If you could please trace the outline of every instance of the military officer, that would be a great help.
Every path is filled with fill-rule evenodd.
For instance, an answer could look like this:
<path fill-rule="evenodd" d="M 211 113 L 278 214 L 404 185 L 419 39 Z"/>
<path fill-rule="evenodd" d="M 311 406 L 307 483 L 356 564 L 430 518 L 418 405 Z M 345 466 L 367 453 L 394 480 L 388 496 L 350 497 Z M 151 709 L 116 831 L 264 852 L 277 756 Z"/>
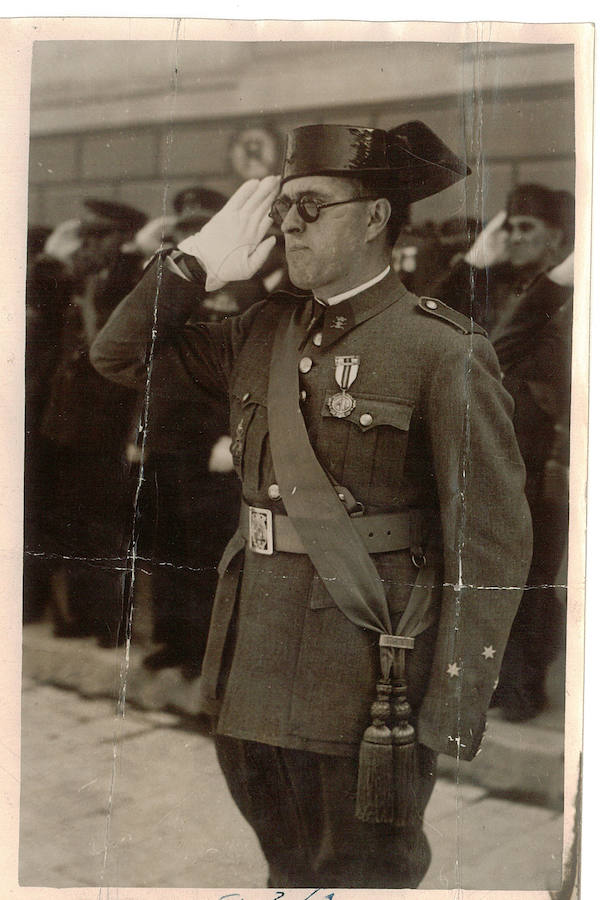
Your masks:
<path fill-rule="evenodd" d="M 155 264 L 114 314 L 91 350 L 98 371 L 121 384 L 149 386 L 169 397 L 214 395 L 230 405 L 233 459 L 243 487 L 240 525 L 224 552 L 203 668 L 204 708 L 215 716 L 217 755 L 233 797 L 256 832 L 269 864 L 268 886 L 417 887 L 431 860 L 421 820 L 433 786 L 437 752 L 471 760 L 478 750 L 503 651 L 530 560 L 530 522 L 524 495 L 524 471 L 511 424 L 512 401 L 501 385 L 496 355 L 481 329 L 436 300 L 412 296 L 390 269 L 391 249 L 410 204 L 464 179 L 469 170 L 424 123 L 410 122 L 389 131 L 337 125 L 304 126 L 289 133 L 281 177 L 245 182 L 209 224 Z M 272 250 L 275 238 L 266 236 L 272 218 L 283 234 L 293 293 L 278 292 L 241 315 L 215 325 L 184 325 L 200 291 L 253 275 Z"/>

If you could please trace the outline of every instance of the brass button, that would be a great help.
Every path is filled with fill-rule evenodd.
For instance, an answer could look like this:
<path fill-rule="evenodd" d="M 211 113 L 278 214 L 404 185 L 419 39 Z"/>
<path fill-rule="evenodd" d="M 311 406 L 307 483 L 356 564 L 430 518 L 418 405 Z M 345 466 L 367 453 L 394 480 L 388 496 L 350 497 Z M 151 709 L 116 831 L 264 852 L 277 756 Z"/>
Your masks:
<path fill-rule="evenodd" d="M 275 500 L 280 499 L 280 490 L 278 484 L 274 483 L 268 487 L 268 495 L 270 499 Z"/>
<path fill-rule="evenodd" d="M 303 403 L 307 398 L 307 394 L 306 390 L 302 390 L 300 393 L 300 399 Z"/>
<path fill-rule="evenodd" d="M 428 309 L 435 310 L 438 308 L 438 303 L 434 300 L 430 299 L 425 301 L 425 304 Z"/>
<path fill-rule="evenodd" d="M 363 413 L 360 417 L 359 421 L 361 425 L 365 427 L 371 425 L 373 421 L 372 415 L 368 413 Z"/>
<path fill-rule="evenodd" d="M 246 392 L 241 398 L 243 403 L 248 401 L 247 400 L 250 398 L 250 393 L 248 392 Z"/>
<path fill-rule="evenodd" d="M 308 357 L 303 357 L 299 363 L 299 368 L 300 372 L 304 374 L 308 373 L 311 369 L 313 364 L 311 359 Z"/>
<path fill-rule="evenodd" d="M 316 332 L 318 333 L 315 333 L 312 339 L 313 344 L 317 347 L 321 346 L 322 340 L 322 333 L 320 332 Z"/>

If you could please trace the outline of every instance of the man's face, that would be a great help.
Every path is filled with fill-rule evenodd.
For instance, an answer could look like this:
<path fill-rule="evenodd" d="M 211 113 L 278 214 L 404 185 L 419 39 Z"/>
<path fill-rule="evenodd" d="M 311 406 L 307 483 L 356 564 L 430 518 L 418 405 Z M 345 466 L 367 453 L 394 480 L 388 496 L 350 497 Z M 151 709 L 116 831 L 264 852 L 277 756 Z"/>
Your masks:
<path fill-rule="evenodd" d="M 505 226 L 508 235 L 507 246 L 510 260 L 513 266 L 518 267 L 535 265 L 541 267 L 550 262 L 559 244 L 560 234 L 559 230 L 551 227 L 542 220 L 532 216 L 514 215 L 509 217 Z"/>
<path fill-rule="evenodd" d="M 320 210 L 318 219 L 314 222 L 306 222 L 299 214 L 295 205 L 290 208 L 281 226 L 285 241 L 285 248 L 290 280 L 296 287 L 312 290 L 321 299 L 335 295 L 356 286 L 358 267 L 366 247 L 366 233 L 369 217 L 365 200 Z M 294 201 L 302 197 L 312 197 L 322 203 L 332 203 L 358 197 L 362 194 L 358 184 L 346 178 L 323 176 L 312 176 L 294 179 L 285 183 L 280 194 Z"/>
<path fill-rule="evenodd" d="M 112 231 L 104 234 L 86 233 L 82 236 L 81 245 L 73 257 L 73 265 L 77 275 L 87 275 L 100 271 L 113 263 L 127 237 L 126 233 L 119 231 Z"/>

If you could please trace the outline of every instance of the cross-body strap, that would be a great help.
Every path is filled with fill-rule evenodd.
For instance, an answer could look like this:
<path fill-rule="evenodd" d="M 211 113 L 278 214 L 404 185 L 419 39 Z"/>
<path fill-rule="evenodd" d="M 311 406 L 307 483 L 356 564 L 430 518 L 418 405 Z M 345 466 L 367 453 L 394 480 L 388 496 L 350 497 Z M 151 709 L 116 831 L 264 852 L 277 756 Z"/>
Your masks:
<path fill-rule="evenodd" d="M 282 316 L 275 336 L 270 369 L 268 397 L 268 416 L 270 444 L 274 468 L 286 511 L 324 585 L 341 611 L 356 625 L 382 633 L 390 633 L 391 626 L 388 606 L 382 582 L 367 550 L 312 449 L 299 404 L 298 349 L 301 333 L 297 320 L 299 309 L 290 317 Z"/>
<path fill-rule="evenodd" d="M 389 608 L 383 585 L 369 552 L 312 448 L 299 403 L 298 351 L 302 338 L 301 310 L 296 309 L 291 316 L 282 316 L 275 334 L 269 378 L 268 403 L 269 438 L 274 468 L 288 516 L 325 587 L 341 612 L 355 625 L 378 632 L 381 677 L 376 687 L 377 697 L 371 708 L 372 724 L 365 731 L 360 751 L 356 815 L 366 821 L 406 825 L 415 766 L 415 732 L 409 721 L 410 709 L 406 696 L 404 651 L 413 647 L 413 637 L 429 625 L 432 618 L 433 569 L 423 568 L 395 634 L 392 630 Z"/>

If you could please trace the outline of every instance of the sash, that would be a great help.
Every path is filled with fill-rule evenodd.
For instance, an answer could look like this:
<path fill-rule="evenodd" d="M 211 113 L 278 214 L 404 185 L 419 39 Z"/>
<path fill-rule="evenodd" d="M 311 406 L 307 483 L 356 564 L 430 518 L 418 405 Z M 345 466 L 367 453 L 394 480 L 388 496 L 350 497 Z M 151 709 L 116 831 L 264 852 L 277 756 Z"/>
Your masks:
<path fill-rule="evenodd" d="M 268 401 L 269 438 L 274 468 L 288 516 L 324 585 L 340 611 L 355 625 L 378 633 L 381 677 L 377 685 L 377 697 L 371 708 L 372 724 L 364 734 L 360 752 L 357 816 L 365 821 L 406 825 L 408 798 L 414 776 L 415 733 L 410 723 L 404 676 L 405 650 L 414 647 L 414 637 L 429 626 L 434 617 L 432 606 L 434 571 L 418 548 L 419 574 L 407 607 L 394 633 L 384 587 L 372 559 L 329 478 L 314 453 L 300 408 L 298 362 L 302 330 L 300 322 L 301 310 L 297 308 L 292 315 L 281 317 L 274 339 L 269 378 Z"/>

